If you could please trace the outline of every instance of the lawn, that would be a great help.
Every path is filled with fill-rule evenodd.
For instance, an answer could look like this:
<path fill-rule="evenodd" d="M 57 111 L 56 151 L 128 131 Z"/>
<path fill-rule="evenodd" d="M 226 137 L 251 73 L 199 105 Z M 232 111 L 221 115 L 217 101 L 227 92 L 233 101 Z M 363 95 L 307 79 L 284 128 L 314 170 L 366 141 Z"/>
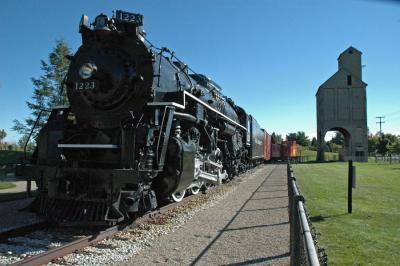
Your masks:
<path fill-rule="evenodd" d="M 0 181 L 0 190 L 5 189 L 12 188 L 16 186 L 16 185 L 10 182 L 6 182 Z"/>
<path fill-rule="evenodd" d="M 314 163 L 293 165 L 295 175 L 298 181 L 300 189 L 306 199 L 306 205 L 315 227 L 320 234 L 319 239 L 321 246 L 326 248 L 328 255 L 328 263 L 335 265 L 399 265 L 400 261 L 400 164 L 374 163 L 355 163 L 357 176 L 356 187 L 353 191 L 353 214 L 347 214 L 347 163 L 343 162 L 333 163 Z"/>
<path fill-rule="evenodd" d="M 307 148 L 309 147 L 300 146 L 299 144 L 298 149 L 297 156 L 300 157 L 302 157 L 302 162 L 316 161 L 317 153 L 317 151 L 311 150 Z M 328 161 L 337 161 L 339 157 L 338 153 L 329 152 L 325 152 L 325 160 Z"/>

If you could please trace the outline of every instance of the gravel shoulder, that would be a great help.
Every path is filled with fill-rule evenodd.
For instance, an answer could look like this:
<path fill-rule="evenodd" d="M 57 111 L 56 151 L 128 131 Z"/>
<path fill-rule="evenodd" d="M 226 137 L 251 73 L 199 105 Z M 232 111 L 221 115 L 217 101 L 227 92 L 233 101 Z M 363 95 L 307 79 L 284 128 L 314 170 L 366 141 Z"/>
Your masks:
<path fill-rule="evenodd" d="M 161 236 L 150 244 L 150 247 L 133 256 L 124 263 L 119 262 L 115 265 L 233 265 L 274 264 L 285 265 L 290 263 L 289 237 L 288 199 L 286 172 L 286 165 L 265 165 L 258 169 L 238 186 L 235 193 L 231 193 L 211 207 L 196 213 L 194 217 L 173 233 Z"/>

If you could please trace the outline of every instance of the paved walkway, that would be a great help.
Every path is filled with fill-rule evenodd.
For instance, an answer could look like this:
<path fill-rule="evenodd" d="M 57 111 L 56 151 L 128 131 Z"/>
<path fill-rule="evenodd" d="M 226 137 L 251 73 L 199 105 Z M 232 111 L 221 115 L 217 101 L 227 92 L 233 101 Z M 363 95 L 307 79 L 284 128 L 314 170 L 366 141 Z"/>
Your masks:
<path fill-rule="evenodd" d="M 289 235 L 288 199 L 286 169 L 286 165 L 264 165 L 239 185 L 235 191 L 219 202 L 213 207 L 200 212 L 177 231 L 161 237 L 149 248 L 132 257 L 130 261 L 126 262 L 126 265 L 239 265 L 263 265 L 267 264 L 286 265 L 290 264 Z"/>

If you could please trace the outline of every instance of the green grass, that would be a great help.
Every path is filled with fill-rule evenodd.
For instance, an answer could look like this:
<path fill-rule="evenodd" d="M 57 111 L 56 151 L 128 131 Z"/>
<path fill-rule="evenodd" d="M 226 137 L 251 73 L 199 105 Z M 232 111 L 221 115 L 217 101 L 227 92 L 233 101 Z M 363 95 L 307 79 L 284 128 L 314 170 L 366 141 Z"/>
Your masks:
<path fill-rule="evenodd" d="M 329 265 L 399 265 L 400 261 L 400 172 L 400 164 L 374 163 L 355 163 L 357 176 L 356 187 L 353 191 L 353 214 L 347 214 L 347 170 L 348 164 L 343 162 L 321 164 L 315 163 L 293 165 L 295 175 L 298 181 L 300 189 L 306 199 L 306 205 L 315 227 L 320 234 L 319 239 L 320 245 L 327 249 Z"/>
<path fill-rule="evenodd" d="M 308 149 L 308 147 L 300 146 L 299 144 L 298 149 L 297 156 L 303 158 L 301 162 L 305 162 L 316 161 L 317 153 L 317 151 L 311 150 Z M 338 153 L 329 152 L 325 152 L 325 160 L 328 161 L 334 161 L 338 160 L 339 156 Z"/>
<path fill-rule="evenodd" d="M 0 190 L 4 189 L 8 189 L 11 188 L 16 187 L 16 185 L 10 182 L 6 182 L 0 181 Z"/>

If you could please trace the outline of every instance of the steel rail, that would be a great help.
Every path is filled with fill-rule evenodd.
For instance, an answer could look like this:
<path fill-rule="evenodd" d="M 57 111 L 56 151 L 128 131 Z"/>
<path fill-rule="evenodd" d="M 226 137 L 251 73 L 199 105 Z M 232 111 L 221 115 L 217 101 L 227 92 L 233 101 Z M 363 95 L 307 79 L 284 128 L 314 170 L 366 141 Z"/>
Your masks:
<path fill-rule="evenodd" d="M 45 252 L 17 262 L 10 265 L 16 265 L 33 266 L 46 264 L 56 259 L 64 256 L 86 247 L 92 245 L 101 241 L 108 237 L 115 235 L 119 230 L 119 226 L 114 226 L 101 231 L 96 234 L 84 237 L 56 248 L 51 249 Z"/>

